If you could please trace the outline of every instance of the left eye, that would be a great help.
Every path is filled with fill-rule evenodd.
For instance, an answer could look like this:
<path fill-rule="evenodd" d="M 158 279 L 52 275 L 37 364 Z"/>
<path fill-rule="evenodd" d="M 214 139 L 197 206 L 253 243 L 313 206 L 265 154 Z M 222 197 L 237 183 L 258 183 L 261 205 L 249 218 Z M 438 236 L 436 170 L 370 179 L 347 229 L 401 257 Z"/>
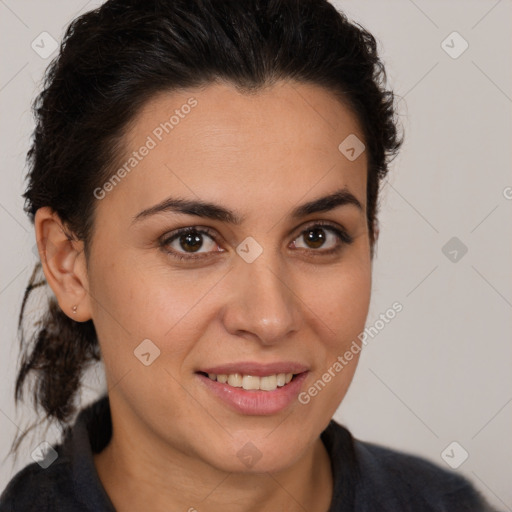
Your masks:
<path fill-rule="evenodd" d="M 329 238 L 325 233 L 328 233 L 333 244 L 325 250 L 333 249 L 337 247 L 340 241 L 340 240 L 345 241 L 342 233 L 336 228 L 330 226 L 316 225 L 304 230 L 296 240 L 301 238 L 311 245 L 305 248 L 310 248 L 317 249 L 323 246 Z M 295 240 L 293 245 L 297 247 Z"/>
<path fill-rule="evenodd" d="M 204 246 L 203 239 L 205 237 L 209 238 L 214 248 L 217 245 L 212 231 L 206 228 L 187 227 L 178 230 L 163 239 L 160 245 L 165 248 L 170 246 L 171 250 L 165 249 L 168 254 L 178 259 L 198 259 L 207 257 L 213 253 L 218 252 L 225 252 L 222 250 L 208 250 L 201 252 L 198 251 Z M 293 242 L 293 247 L 301 249 L 311 249 L 314 253 L 325 254 L 331 254 L 340 250 L 343 245 L 352 243 L 352 238 L 344 230 L 329 224 L 316 224 L 305 228 Z M 330 240 L 332 242 L 329 247 L 321 251 L 317 250 Z M 297 241 L 302 238 L 308 246 L 304 247 L 297 245 Z M 176 242 L 178 246 L 172 246 Z"/>

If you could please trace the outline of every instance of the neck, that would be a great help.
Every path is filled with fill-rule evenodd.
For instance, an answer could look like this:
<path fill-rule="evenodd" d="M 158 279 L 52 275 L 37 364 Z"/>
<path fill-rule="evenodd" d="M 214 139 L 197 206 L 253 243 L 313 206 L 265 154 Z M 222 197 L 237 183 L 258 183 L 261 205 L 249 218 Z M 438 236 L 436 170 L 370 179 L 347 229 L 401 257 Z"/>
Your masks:
<path fill-rule="evenodd" d="M 250 473 L 227 473 L 167 446 L 154 447 L 144 441 L 133 443 L 135 437 L 120 429 L 114 431 L 111 440 L 101 453 L 94 455 L 94 462 L 102 484 L 118 512 L 126 512 L 134 510 L 151 510 L 155 512 L 174 510 L 199 511 L 203 510 L 229 512 L 268 512 L 278 510 L 294 511 L 327 512 L 332 498 L 333 486 L 330 458 L 322 441 L 319 437 L 292 466 L 278 472 Z"/>

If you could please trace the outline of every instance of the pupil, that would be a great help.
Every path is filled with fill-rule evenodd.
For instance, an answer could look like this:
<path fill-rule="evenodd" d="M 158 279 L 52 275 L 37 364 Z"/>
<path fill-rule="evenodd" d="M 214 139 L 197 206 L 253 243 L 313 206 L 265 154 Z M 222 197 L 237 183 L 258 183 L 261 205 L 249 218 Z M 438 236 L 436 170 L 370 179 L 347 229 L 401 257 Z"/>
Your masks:
<path fill-rule="evenodd" d="M 194 252 L 195 250 L 200 249 L 202 245 L 201 236 L 200 234 L 194 234 L 188 233 L 181 236 L 182 246 L 188 252 Z M 307 235 L 307 242 L 315 248 L 321 247 L 325 240 L 325 236 L 322 228 L 316 228 L 308 231 Z M 187 245 L 192 248 L 190 251 L 186 248 Z"/>
<path fill-rule="evenodd" d="M 325 240 L 325 236 L 323 233 L 323 229 L 321 228 L 315 228 L 317 229 L 312 229 L 308 231 L 307 236 L 307 241 L 312 244 L 314 248 L 317 248 L 321 246 Z"/>
<path fill-rule="evenodd" d="M 187 234 L 181 236 L 182 246 L 187 252 L 194 252 L 195 249 L 199 249 L 202 245 L 201 236 L 200 234 L 195 234 L 187 233 Z M 186 245 L 192 246 L 192 250 L 189 251 L 186 246 L 188 246 Z"/>

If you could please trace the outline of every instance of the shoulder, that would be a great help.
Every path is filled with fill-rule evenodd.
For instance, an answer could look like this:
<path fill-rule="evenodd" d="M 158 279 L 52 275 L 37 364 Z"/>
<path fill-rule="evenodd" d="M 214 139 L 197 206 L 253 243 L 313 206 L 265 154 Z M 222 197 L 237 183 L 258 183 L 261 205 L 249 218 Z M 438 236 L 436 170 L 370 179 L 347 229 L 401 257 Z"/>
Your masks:
<path fill-rule="evenodd" d="M 448 511 L 461 512 L 495 512 L 467 478 L 453 471 L 444 468 L 422 457 L 391 449 L 377 444 L 355 440 L 355 449 L 361 469 L 361 491 L 366 499 L 370 495 L 377 498 L 376 503 L 385 503 L 387 508 L 380 510 Z"/>
<path fill-rule="evenodd" d="M 344 483 L 336 481 L 336 475 L 350 475 L 351 501 L 354 505 L 353 510 L 389 512 L 403 511 L 420 512 L 496 512 L 467 478 L 458 473 L 444 468 L 422 457 L 389 448 L 378 444 L 355 439 L 345 427 L 332 420 L 323 435 L 328 441 L 327 445 L 330 449 L 333 468 L 341 468 L 339 459 L 345 459 L 350 467 L 335 470 L 335 486 L 341 487 Z"/>
<path fill-rule="evenodd" d="M 0 512 L 48 512 L 57 510 L 55 507 L 70 490 L 72 483 L 70 479 L 69 463 L 65 458 L 60 457 L 45 469 L 35 462 L 26 466 L 14 475 L 0 496 Z M 57 447 L 58 453 L 61 447 Z"/>
<path fill-rule="evenodd" d="M 81 410 L 73 427 L 66 427 L 60 443 L 54 447 L 54 460 L 50 461 L 48 450 L 40 463 L 35 462 L 26 466 L 14 475 L 0 496 L 0 512 L 53 512 L 114 510 L 97 474 L 94 464 L 93 453 L 101 451 L 111 436 L 111 424 L 108 397 L 101 397 L 97 401 Z"/>

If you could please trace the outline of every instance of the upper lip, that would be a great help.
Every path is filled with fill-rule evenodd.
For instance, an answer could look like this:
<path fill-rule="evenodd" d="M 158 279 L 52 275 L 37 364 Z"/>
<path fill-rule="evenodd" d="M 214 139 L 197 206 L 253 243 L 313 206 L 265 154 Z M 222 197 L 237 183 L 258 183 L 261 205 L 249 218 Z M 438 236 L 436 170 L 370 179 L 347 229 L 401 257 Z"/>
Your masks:
<path fill-rule="evenodd" d="M 257 376 L 261 377 L 271 375 L 283 373 L 289 373 L 298 374 L 309 370 L 308 366 L 294 362 L 279 362 L 263 364 L 252 362 L 238 362 L 236 363 L 232 363 L 203 368 L 197 371 L 219 375 L 226 374 L 233 374 L 237 373 L 245 375 Z"/>

